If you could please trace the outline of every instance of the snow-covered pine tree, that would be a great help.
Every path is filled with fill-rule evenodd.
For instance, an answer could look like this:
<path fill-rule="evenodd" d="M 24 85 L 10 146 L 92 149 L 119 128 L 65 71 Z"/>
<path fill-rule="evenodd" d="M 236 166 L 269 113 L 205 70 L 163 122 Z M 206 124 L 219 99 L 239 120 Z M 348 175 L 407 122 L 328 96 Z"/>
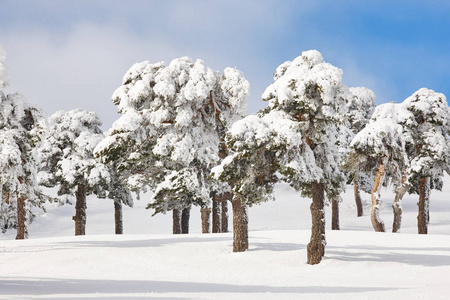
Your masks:
<path fill-rule="evenodd" d="M 405 104 L 388 103 L 377 106 L 375 111 L 366 127 L 355 136 L 350 146 L 351 149 L 345 163 L 345 168 L 360 176 L 365 174 L 368 177 L 374 176 L 374 184 L 371 193 L 372 206 L 371 217 L 372 224 L 375 231 L 385 232 L 385 228 L 384 223 L 379 216 L 380 196 L 380 188 L 384 185 L 392 184 L 398 193 L 404 185 L 405 171 L 409 165 L 409 152 L 412 148 L 414 144 L 412 133 L 406 125 L 413 122 L 413 115 L 407 109 Z M 401 199 L 400 197 L 394 206 L 394 213 L 399 212 Z M 398 219 L 397 223 L 402 223 Z"/>
<path fill-rule="evenodd" d="M 0 225 L 3 232 L 10 228 L 17 228 L 17 234 L 16 239 L 22 239 L 27 238 L 27 223 L 31 222 L 34 217 L 32 210 L 33 206 L 43 208 L 43 203 L 50 199 L 42 194 L 37 182 L 36 176 L 37 172 L 36 147 L 40 142 L 42 135 L 42 127 L 43 115 L 38 109 L 28 104 L 23 96 L 16 94 L 5 95 L 3 89 L 6 85 L 8 80 L 6 68 L 3 63 L 4 59 L 4 52 L 0 46 L 0 202 Z"/>
<path fill-rule="evenodd" d="M 313 221 L 311 240 L 308 246 L 308 264 L 318 264 L 324 255 L 325 243 L 325 225 L 324 214 L 325 192 L 329 200 L 338 197 L 344 186 L 345 178 L 339 167 L 341 153 L 338 149 L 340 142 L 337 135 L 347 134 L 342 124 L 345 119 L 345 107 L 347 99 L 352 96 L 348 88 L 342 84 L 342 70 L 322 61 L 322 56 L 318 51 L 313 50 L 304 52 L 292 62 L 286 62 L 278 67 L 274 75 L 275 82 L 267 88 L 263 95 L 263 99 L 269 102 L 269 106 L 256 116 L 249 116 L 235 123 L 227 135 L 227 144 L 234 152 L 212 171 L 218 179 L 229 182 L 235 195 L 232 205 L 243 207 L 271 199 L 273 186 L 279 180 L 277 172 L 296 189 L 301 191 L 303 195 L 312 198 L 311 212 Z M 235 240 L 237 251 L 243 251 L 239 239 Z"/>
<path fill-rule="evenodd" d="M 133 199 L 130 191 L 125 184 L 123 179 L 117 171 L 117 167 L 114 162 L 110 162 L 112 163 L 107 164 L 108 170 L 110 172 L 111 180 L 109 184 L 108 193 L 107 198 L 114 200 L 114 207 L 115 215 L 114 213 L 115 225 L 115 234 L 123 234 L 123 217 L 122 208 L 124 204 L 130 207 L 133 207 Z"/>
<path fill-rule="evenodd" d="M 337 199 L 342 191 L 345 183 L 345 177 L 339 168 L 342 153 L 339 148 L 343 146 L 341 137 L 349 134 L 343 123 L 346 103 L 352 95 L 349 90 L 342 82 L 342 71 L 328 63 L 323 62 L 323 56 L 317 51 L 311 50 L 305 52 L 291 62 L 286 62 L 279 67 L 275 73 L 275 82 L 267 88 L 263 95 L 263 99 L 269 102 L 269 111 L 279 111 L 285 113 L 291 121 L 297 122 L 301 135 L 297 137 L 302 140 L 302 145 L 289 149 L 290 155 L 285 155 L 286 160 L 282 163 L 280 171 L 285 180 L 304 195 L 312 198 L 311 210 L 312 218 L 312 229 L 311 240 L 307 248 L 309 264 L 316 264 L 320 262 L 325 252 L 325 217 L 324 213 L 325 193 L 328 199 Z"/>
<path fill-rule="evenodd" d="M 232 200 L 233 220 L 233 252 L 244 252 L 248 247 L 248 222 L 247 207 L 264 201 L 273 200 L 273 185 L 280 180 L 276 173 L 280 168 L 277 155 L 281 156 L 287 151 L 286 144 L 296 145 L 300 142 L 298 129 L 298 125 L 289 120 L 285 115 L 279 112 L 272 112 L 265 115 L 255 116 L 251 115 L 234 123 L 227 134 L 226 142 L 231 154 L 225 158 L 219 166 L 213 168 L 212 172 L 217 180 L 226 181 L 232 188 L 233 196 Z"/>
<path fill-rule="evenodd" d="M 114 123 L 109 137 L 96 148 L 97 155 L 106 161 L 116 161 L 120 172 L 129 174 L 128 184 L 137 192 L 144 191 L 148 188 L 155 191 L 148 207 L 154 209 L 155 213 L 163 213 L 172 210 L 174 219 L 174 233 L 180 231 L 181 223 L 187 224 L 181 220 L 179 211 L 185 210 L 185 217 L 192 204 L 204 207 L 208 204 L 212 185 L 208 177 L 210 167 L 218 162 L 220 146 L 220 125 L 226 126 L 238 116 L 242 116 L 245 112 L 246 96 L 248 92 L 248 83 L 237 70 L 227 68 L 222 76 L 205 66 L 203 61 L 184 57 L 174 60 L 167 66 L 163 63 L 152 64 L 145 62 L 133 65 L 124 77 L 122 86 L 115 91 L 113 100 L 122 116 Z"/>
<path fill-rule="evenodd" d="M 418 234 L 426 234 L 428 230 L 429 214 L 429 204 L 430 188 L 441 189 L 443 172 L 450 173 L 450 142 L 449 138 L 450 112 L 445 95 L 433 91 L 423 87 L 403 102 L 408 110 L 413 116 L 413 122 L 409 122 L 407 125 L 412 132 L 415 146 L 410 154 L 411 158 L 411 163 L 408 174 L 409 190 L 410 192 L 419 194 Z"/>
<path fill-rule="evenodd" d="M 46 131 L 47 137 L 41 148 L 42 171 L 40 173 L 42 184 L 48 187 L 58 187 L 58 195 L 67 198 L 76 196 L 76 213 L 73 219 L 75 223 L 75 235 L 84 235 L 86 223 L 86 196 L 94 194 L 101 198 L 105 198 L 112 182 L 111 173 L 106 165 L 95 159 L 93 152 L 96 145 L 105 137 L 100 129 L 101 121 L 95 113 L 77 109 L 68 111 L 56 111 L 49 119 Z M 115 199 L 122 191 L 112 191 L 111 197 Z"/>
<path fill-rule="evenodd" d="M 364 87 L 352 87 L 349 91 L 353 94 L 348 103 L 348 113 L 347 113 L 349 125 L 354 137 L 355 135 L 364 128 L 369 121 L 375 109 L 375 102 L 374 104 L 375 95 L 373 91 Z M 363 216 L 363 207 L 360 194 L 360 186 L 366 192 L 370 192 L 369 187 L 371 188 L 369 180 L 362 174 L 355 173 L 351 175 L 353 181 L 355 202 L 357 209 L 357 216 L 359 217 Z"/>

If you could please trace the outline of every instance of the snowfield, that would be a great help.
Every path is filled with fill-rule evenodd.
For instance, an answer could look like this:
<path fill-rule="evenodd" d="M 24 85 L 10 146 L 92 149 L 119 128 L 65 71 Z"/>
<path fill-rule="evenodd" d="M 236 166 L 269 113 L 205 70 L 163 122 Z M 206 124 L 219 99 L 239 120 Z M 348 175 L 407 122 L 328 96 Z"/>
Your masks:
<path fill-rule="evenodd" d="M 417 196 L 405 195 L 402 234 L 374 233 L 370 223 L 369 194 L 362 195 L 366 203 L 364 217 L 357 218 L 353 197 L 353 189 L 349 186 L 341 207 L 341 231 L 331 231 L 327 222 L 327 243 L 325 259 L 317 266 L 306 265 L 306 246 L 310 236 L 310 200 L 302 198 L 288 186 L 279 184 L 276 188 L 276 201 L 250 208 L 249 252 L 232 254 L 232 234 L 200 234 L 201 228 L 199 209 L 193 208 L 191 214 L 191 235 L 171 235 L 171 214 L 150 217 L 152 212 L 144 209 L 148 195 L 135 202 L 135 208 L 124 207 L 124 236 L 113 236 L 113 201 L 88 198 L 87 236 L 74 237 L 73 206 L 51 207 L 30 226 L 28 240 L 14 241 L 14 231 L 1 236 L 0 247 L 0 299 L 131 299 L 135 298 L 158 299 L 418 299 L 448 299 L 450 264 L 450 186 L 450 177 L 445 177 L 443 192 L 433 191 L 431 195 L 429 235 L 416 235 Z M 381 215 L 388 231 L 392 228 L 392 193 L 383 189 Z M 331 207 L 327 207 L 327 220 L 330 220 Z"/>

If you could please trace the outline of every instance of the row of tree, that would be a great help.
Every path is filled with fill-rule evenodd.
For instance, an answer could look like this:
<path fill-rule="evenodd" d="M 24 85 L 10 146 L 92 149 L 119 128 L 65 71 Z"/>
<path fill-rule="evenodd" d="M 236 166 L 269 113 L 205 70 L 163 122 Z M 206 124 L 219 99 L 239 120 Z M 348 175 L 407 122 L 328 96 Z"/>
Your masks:
<path fill-rule="evenodd" d="M 201 206 L 203 232 L 209 232 L 211 212 L 213 232 L 228 231 L 227 202 L 231 202 L 233 214 L 233 252 L 245 251 L 248 247 L 248 207 L 272 199 L 274 185 L 281 181 L 287 182 L 303 196 L 311 197 L 312 233 L 307 249 L 309 264 L 318 264 L 325 253 L 325 222 L 324 207 L 327 201 L 332 203 L 333 212 L 332 229 L 339 229 L 339 204 L 345 184 L 353 182 L 359 217 L 363 211 L 358 189 L 372 193 L 372 223 L 375 231 L 385 231 L 378 212 L 381 186 L 392 186 L 396 193 L 394 204 L 394 233 L 401 228 L 401 199 L 406 192 L 419 194 L 419 233 L 427 233 L 429 191 L 433 188 L 441 188 L 443 172 L 448 172 L 450 151 L 448 133 L 450 112 L 444 95 L 425 89 L 419 90 L 402 103 L 383 104 L 374 109 L 374 93 L 367 88 L 349 88 L 342 83 L 342 71 L 326 62 L 317 50 L 305 51 L 294 60 L 283 63 L 274 73 L 274 81 L 262 95 L 268 106 L 255 115 L 245 116 L 249 83 L 237 69 L 227 68 L 221 74 L 206 67 L 203 61 L 185 57 L 173 60 L 170 64 L 144 62 L 133 65 L 125 75 L 122 84 L 113 94 L 113 101 L 121 115 L 106 135 L 101 132 L 99 119 L 95 114 L 79 110 L 59 112 L 47 118 L 18 95 L 4 95 L 2 91 L 7 79 L 0 59 L 1 125 L 1 225 L 4 230 L 16 226 L 19 239 L 26 236 L 26 222 L 32 219 L 31 208 L 56 199 L 44 195 L 38 186 L 57 187 L 59 201 L 68 201 L 62 197 L 76 196 L 75 234 L 84 234 L 86 219 L 86 194 L 114 200 L 117 233 L 122 233 L 121 204 L 132 205 L 131 191 L 139 194 L 149 190 L 153 192 L 148 206 L 155 214 L 173 211 L 173 233 L 188 233 L 191 205 Z"/>

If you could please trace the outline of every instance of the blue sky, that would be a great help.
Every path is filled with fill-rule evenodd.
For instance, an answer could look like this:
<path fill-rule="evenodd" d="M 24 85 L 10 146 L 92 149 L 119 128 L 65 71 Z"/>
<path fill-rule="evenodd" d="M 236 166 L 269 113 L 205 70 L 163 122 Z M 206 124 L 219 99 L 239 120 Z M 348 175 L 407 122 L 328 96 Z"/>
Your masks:
<path fill-rule="evenodd" d="M 243 72 L 252 85 L 249 99 L 249 114 L 266 106 L 260 96 L 273 79 L 272 74 L 278 65 L 299 55 L 305 50 L 316 49 L 323 53 L 324 60 L 344 70 L 344 83 L 349 86 L 366 86 L 377 94 L 376 104 L 392 101 L 400 102 L 423 86 L 450 96 L 450 1 L 353 1 L 349 0 L 311 1 L 262 0 L 258 1 L 113 1 L 80 0 L 74 1 L 44 1 L 0 0 L 3 14 L 0 20 L 0 43 L 7 52 L 6 64 L 10 72 L 10 86 L 6 92 L 21 92 L 32 103 L 42 107 L 49 115 L 56 110 L 79 108 L 96 111 L 103 120 L 107 129 L 118 116 L 115 107 L 110 100 L 112 94 L 119 85 L 124 74 L 133 63 L 148 60 L 152 62 L 167 61 L 182 56 L 203 59 L 209 67 L 222 71 L 226 66 L 235 67 Z"/>

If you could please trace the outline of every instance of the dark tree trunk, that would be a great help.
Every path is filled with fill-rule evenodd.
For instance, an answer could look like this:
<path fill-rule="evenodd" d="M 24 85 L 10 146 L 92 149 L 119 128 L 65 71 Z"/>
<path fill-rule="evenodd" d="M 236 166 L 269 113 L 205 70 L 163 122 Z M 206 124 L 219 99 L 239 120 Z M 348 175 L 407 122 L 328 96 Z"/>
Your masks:
<path fill-rule="evenodd" d="M 222 213 L 221 214 L 221 232 L 225 233 L 228 232 L 228 196 L 221 204 Z"/>
<path fill-rule="evenodd" d="M 76 193 L 76 213 L 74 217 L 73 215 L 73 219 L 75 222 L 75 235 L 85 235 L 86 219 L 86 188 L 82 185 L 78 185 L 78 187 Z"/>
<path fill-rule="evenodd" d="M 359 186 L 355 180 L 354 182 L 354 196 L 357 209 L 357 217 L 359 217 L 363 216 L 363 207 L 359 190 Z"/>
<path fill-rule="evenodd" d="M 245 250 L 249 249 L 248 224 L 249 221 L 248 216 L 248 207 L 244 205 L 242 207 L 243 220 L 244 236 Z"/>
<path fill-rule="evenodd" d="M 380 195 L 380 190 L 384 176 L 384 173 L 385 167 L 383 162 L 380 164 L 378 172 L 376 176 L 374 186 L 372 190 L 371 196 L 372 206 L 371 216 L 371 220 L 373 227 L 376 232 L 385 232 L 385 228 L 384 224 L 379 215 Z"/>
<path fill-rule="evenodd" d="M 26 201 L 24 197 L 19 197 L 17 200 L 17 232 L 16 239 L 23 239 L 27 238 L 27 234 L 26 219 L 25 200 Z"/>
<path fill-rule="evenodd" d="M 189 207 L 182 210 L 181 223 L 181 233 L 184 234 L 188 234 L 189 232 L 189 227 L 190 213 L 191 207 Z"/>
<path fill-rule="evenodd" d="M 337 199 L 333 199 L 332 202 L 332 230 L 340 230 L 339 217 L 339 200 Z"/>
<path fill-rule="evenodd" d="M 173 209 L 173 234 L 181 234 L 181 214 L 179 210 L 177 209 Z"/>
<path fill-rule="evenodd" d="M 122 207 L 122 203 L 119 201 L 114 201 L 115 215 L 115 234 L 123 234 L 123 220 Z"/>
<path fill-rule="evenodd" d="M 426 177 L 420 179 L 419 190 L 419 201 L 417 204 L 419 208 L 418 213 L 418 233 L 421 234 L 427 234 L 428 229 L 429 215 L 429 196 L 430 188 L 429 179 L 430 178 Z"/>
<path fill-rule="evenodd" d="M 210 233 L 210 219 L 211 209 L 208 207 L 203 207 L 205 208 L 201 208 L 201 213 L 202 229 L 202 233 Z"/>
<path fill-rule="evenodd" d="M 245 205 L 242 204 L 240 199 L 235 199 L 232 201 L 233 219 L 233 252 L 244 252 L 248 247 L 248 223 Z"/>
<path fill-rule="evenodd" d="M 221 231 L 221 218 L 220 203 L 219 201 L 220 197 L 215 194 L 213 197 L 212 206 L 212 233 L 220 233 Z"/>
<path fill-rule="evenodd" d="M 320 263 L 321 260 L 325 253 L 325 247 L 326 243 L 325 236 L 325 230 L 324 195 L 324 188 L 323 183 L 313 182 L 311 187 L 312 191 L 312 202 L 310 207 L 312 219 L 311 237 L 310 242 L 307 246 L 307 263 L 312 265 Z"/>

